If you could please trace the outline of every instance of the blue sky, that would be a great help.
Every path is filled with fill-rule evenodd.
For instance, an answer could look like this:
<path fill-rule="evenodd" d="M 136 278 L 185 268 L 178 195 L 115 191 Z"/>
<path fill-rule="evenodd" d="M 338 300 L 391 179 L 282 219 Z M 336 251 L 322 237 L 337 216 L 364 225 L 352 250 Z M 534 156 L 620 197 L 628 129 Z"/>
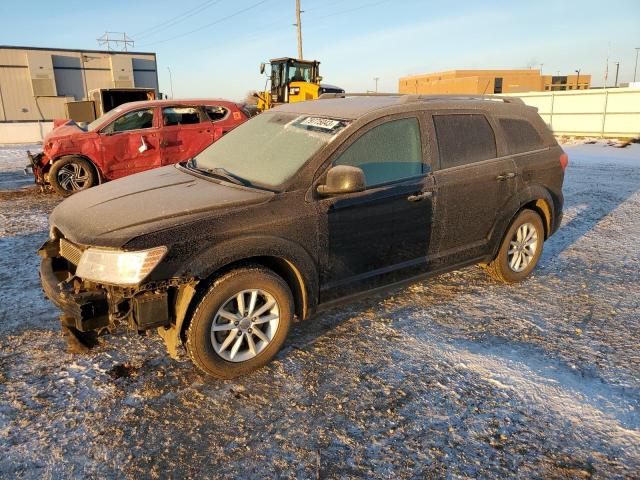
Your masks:
<path fill-rule="evenodd" d="M 397 91 L 398 78 L 410 74 L 465 68 L 525 68 L 542 63 L 545 73 L 572 72 L 578 68 L 593 75 L 593 85 L 602 85 L 607 51 L 610 51 L 609 83 L 613 83 L 614 61 L 620 61 L 620 82 L 632 80 L 636 47 L 640 47 L 640 0 L 618 0 L 613 4 L 600 1 L 521 1 L 339 0 L 302 0 L 304 57 L 320 60 L 323 80 L 355 92 L 374 88 L 374 77 L 379 77 L 379 91 Z M 136 41 L 135 50 L 157 52 L 161 91 L 169 92 L 167 66 L 172 67 L 175 97 L 213 96 L 240 99 L 250 90 L 263 88 L 265 81 L 258 71 L 259 63 L 273 57 L 296 56 L 295 0 L 171 0 L 137 1 L 111 0 L 107 2 L 68 0 L 55 2 L 40 0 L 16 1 L 0 0 L 0 44 L 97 49 L 96 39 L 105 31 L 124 31 Z"/>

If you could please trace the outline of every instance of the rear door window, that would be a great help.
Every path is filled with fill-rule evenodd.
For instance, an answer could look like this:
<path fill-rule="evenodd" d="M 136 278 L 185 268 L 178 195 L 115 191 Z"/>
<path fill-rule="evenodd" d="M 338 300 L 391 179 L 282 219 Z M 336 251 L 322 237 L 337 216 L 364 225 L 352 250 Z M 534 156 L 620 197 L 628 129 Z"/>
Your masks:
<path fill-rule="evenodd" d="M 500 118 L 499 123 L 504 133 L 509 153 L 514 154 L 535 150 L 543 147 L 543 141 L 540 135 L 534 127 L 527 121 L 522 119 Z"/>
<path fill-rule="evenodd" d="M 224 119 L 227 115 L 228 111 L 226 108 L 219 106 L 206 106 L 205 109 L 208 118 L 213 122 L 218 121 Z"/>
<path fill-rule="evenodd" d="M 353 143 L 335 160 L 334 165 L 346 165 L 358 167 L 364 171 L 367 187 L 422 175 L 424 171 L 421 142 L 420 126 L 417 118 L 406 118 L 381 124 L 366 132 Z"/>
<path fill-rule="evenodd" d="M 481 114 L 444 114 L 433 116 L 439 150 L 441 169 L 449 168 L 495 158 L 497 154 L 495 136 L 493 130 L 486 117 Z"/>
<path fill-rule="evenodd" d="M 197 108 L 193 107 L 167 107 L 162 109 L 163 119 L 163 126 L 169 126 L 195 124 L 200 123 L 201 119 Z"/>

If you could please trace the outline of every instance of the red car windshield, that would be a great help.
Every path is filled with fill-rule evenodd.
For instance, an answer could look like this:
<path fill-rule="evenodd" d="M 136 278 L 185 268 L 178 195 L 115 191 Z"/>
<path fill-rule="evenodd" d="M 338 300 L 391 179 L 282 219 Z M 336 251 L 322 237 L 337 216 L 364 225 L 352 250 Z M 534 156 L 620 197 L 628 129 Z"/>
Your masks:
<path fill-rule="evenodd" d="M 111 110 L 87 125 L 87 131 L 93 131 L 104 125 L 108 123 L 123 112 L 125 108 L 119 107 L 114 108 L 116 109 Z"/>

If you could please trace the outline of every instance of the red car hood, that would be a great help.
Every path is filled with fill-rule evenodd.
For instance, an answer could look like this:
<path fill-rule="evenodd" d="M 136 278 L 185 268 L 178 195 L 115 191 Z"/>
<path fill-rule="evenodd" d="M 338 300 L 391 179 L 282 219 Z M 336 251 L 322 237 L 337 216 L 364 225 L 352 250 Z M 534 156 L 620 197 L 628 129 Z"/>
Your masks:
<path fill-rule="evenodd" d="M 58 138 L 74 135 L 87 133 L 79 127 L 75 122 L 70 120 L 66 123 L 59 126 L 55 126 L 53 130 L 46 135 L 43 142 L 46 145 L 50 141 L 54 140 Z"/>

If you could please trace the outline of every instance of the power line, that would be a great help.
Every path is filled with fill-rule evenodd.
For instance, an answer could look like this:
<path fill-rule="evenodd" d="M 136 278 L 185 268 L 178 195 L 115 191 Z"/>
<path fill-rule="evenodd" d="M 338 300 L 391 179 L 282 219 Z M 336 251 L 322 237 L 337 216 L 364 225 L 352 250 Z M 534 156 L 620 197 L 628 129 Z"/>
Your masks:
<path fill-rule="evenodd" d="M 380 1 L 372 2 L 353 8 L 345 10 L 332 13 L 315 18 L 315 20 L 318 20 L 327 18 L 347 13 L 349 13 L 360 10 L 366 8 L 373 7 L 387 2 L 391 0 L 382 0 Z"/>
<path fill-rule="evenodd" d="M 144 37 L 155 34 L 152 32 L 162 27 L 174 25 L 204 10 L 213 4 L 220 2 L 222 0 L 208 0 L 195 7 L 179 15 L 173 17 L 165 21 L 148 28 L 137 33 L 132 36 L 135 38 Z"/>
<path fill-rule="evenodd" d="M 221 23 L 229 19 L 239 15 L 271 0 L 262 0 L 242 9 L 237 11 L 231 14 L 192 30 L 161 40 L 143 44 L 140 46 L 155 45 L 161 43 L 163 43 L 192 34 L 210 27 L 217 24 Z"/>
<path fill-rule="evenodd" d="M 327 3 L 323 3 L 321 6 L 317 6 L 309 9 L 305 9 L 304 12 L 307 13 L 313 11 L 315 11 L 321 9 L 326 11 L 326 8 L 333 5 L 344 2 L 344 0 L 335 0 Z"/>

